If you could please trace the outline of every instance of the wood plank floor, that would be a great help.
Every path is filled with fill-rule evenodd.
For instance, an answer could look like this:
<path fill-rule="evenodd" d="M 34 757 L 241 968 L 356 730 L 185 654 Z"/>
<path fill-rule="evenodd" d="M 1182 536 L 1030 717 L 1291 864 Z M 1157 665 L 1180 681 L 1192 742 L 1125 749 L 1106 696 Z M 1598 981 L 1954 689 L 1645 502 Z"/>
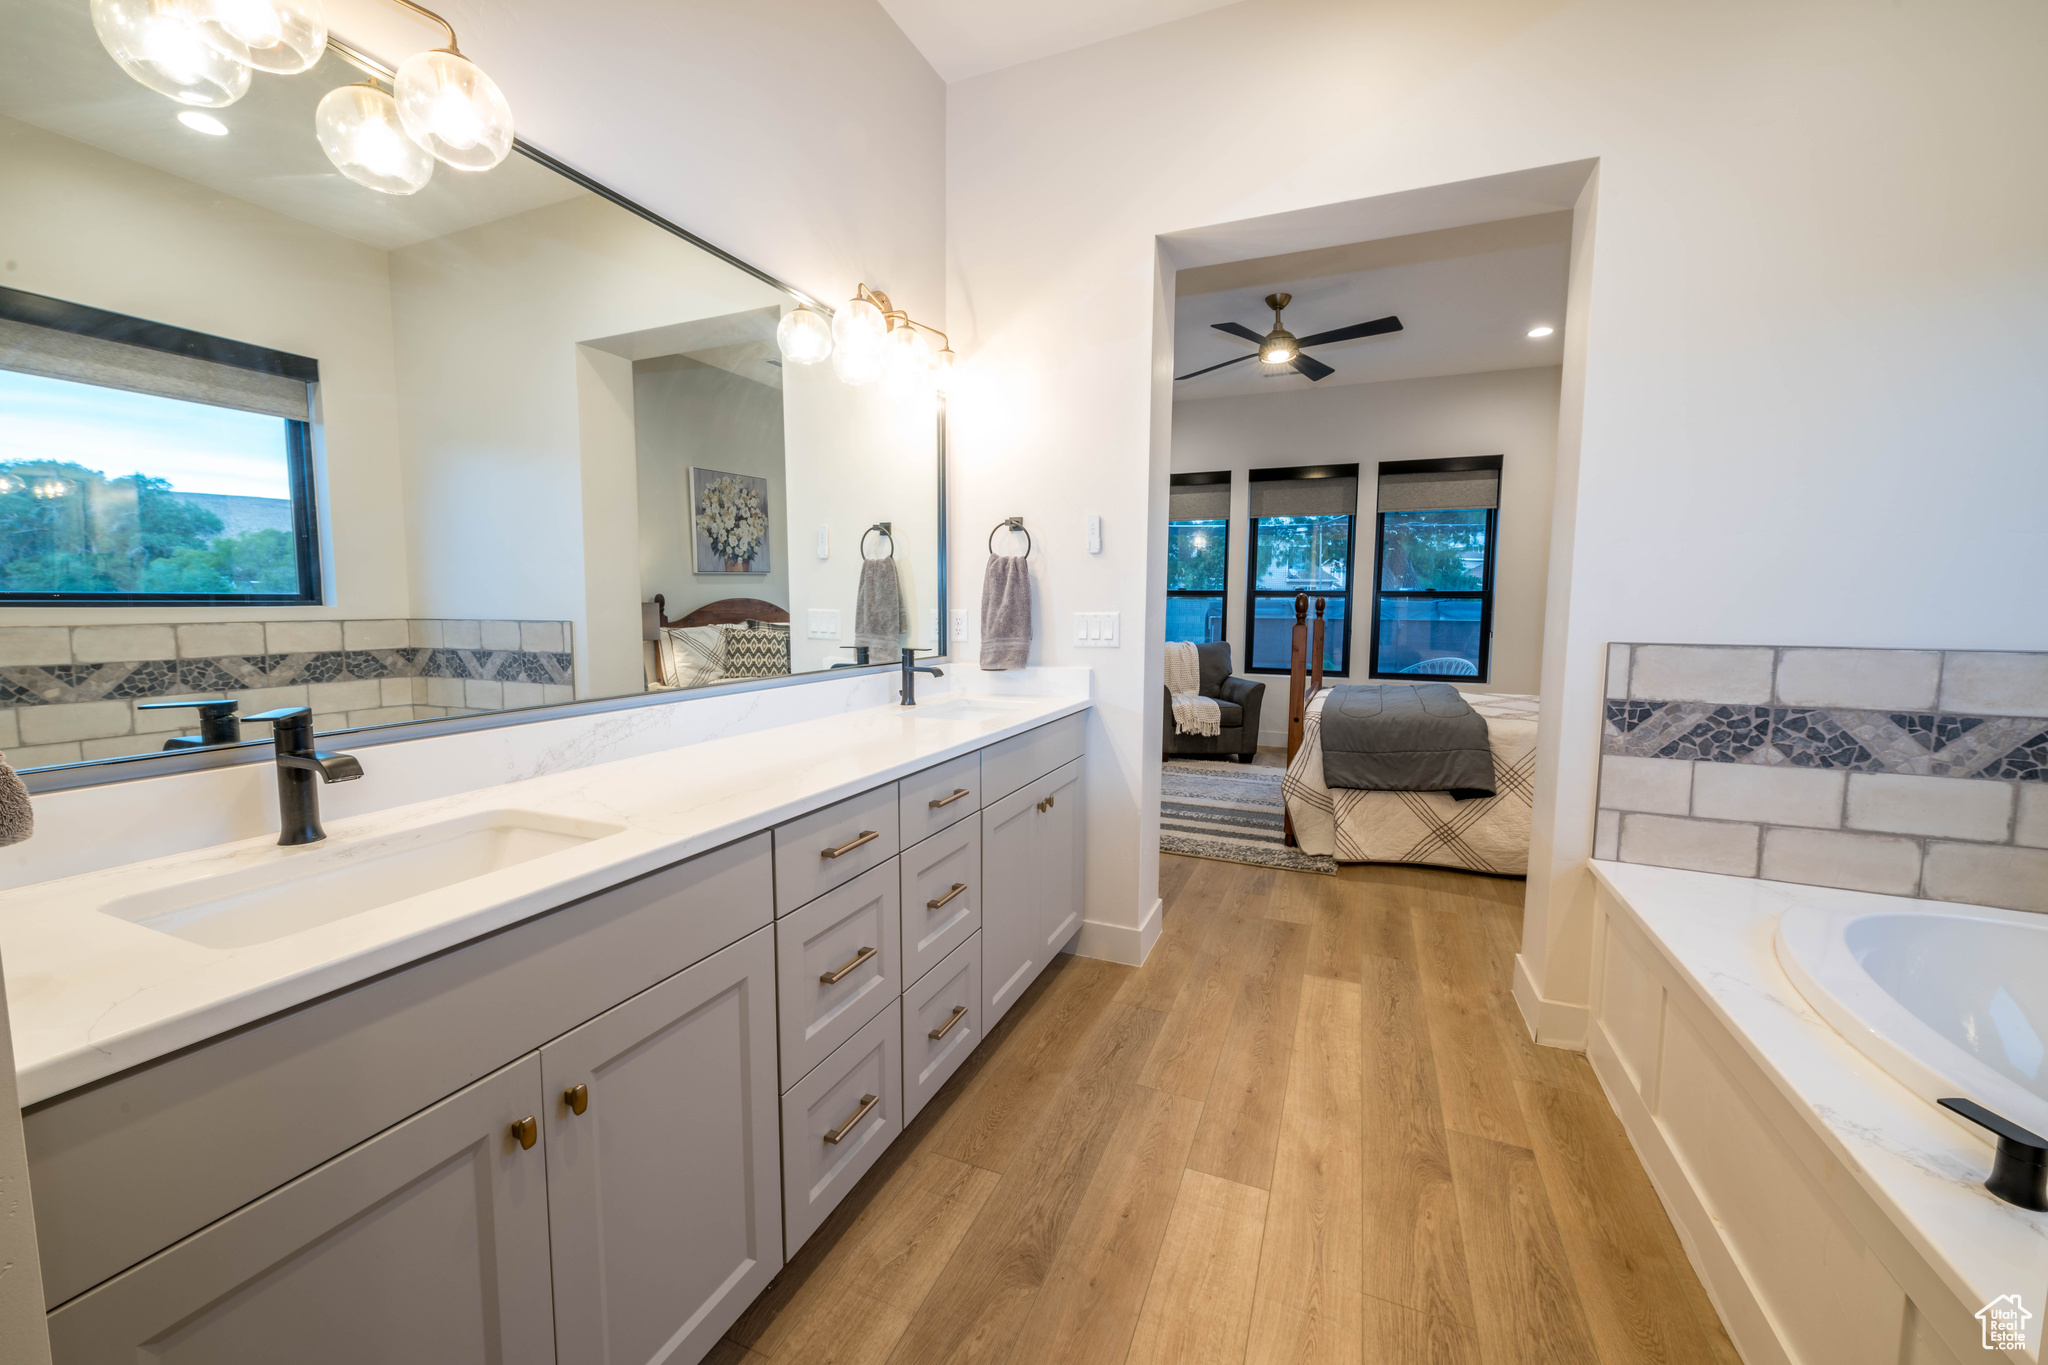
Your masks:
<path fill-rule="evenodd" d="M 1165 930 L 1144 968 L 1060 957 L 711 1355 L 721 1365 L 861 1365 L 1361 1362 L 1365 1365 L 1740 1365 L 1584 1057 L 1530 1043 L 1508 991 L 1520 930 L 1522 882 L 1417 868 L 1347 867 L 1331 878 L 1168 856 L 1162 859 Z"/>

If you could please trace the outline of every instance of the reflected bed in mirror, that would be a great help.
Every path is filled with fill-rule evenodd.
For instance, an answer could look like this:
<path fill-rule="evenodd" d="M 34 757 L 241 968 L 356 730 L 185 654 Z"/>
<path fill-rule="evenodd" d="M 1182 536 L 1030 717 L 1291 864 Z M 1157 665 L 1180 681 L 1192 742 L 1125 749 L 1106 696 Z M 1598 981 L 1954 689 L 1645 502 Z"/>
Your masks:
<path fill-rule="evenodd" d="M 302 76 L 258 75 L 240 101 L 210 112 L 223 133 L 179 122 L 179 105 L 126 77 L 96 40 L 84 0 L 0 0 L 0 217 L 10 225 L 0 283 L 0 746 L 21 769 L 102 768 L 45 774 L 44 786 L 159 773 L 167 764 L 238 760 L 270 735 L 238 718 L 277 707 L 310 706 L 320 731 L 379 729 L 374 739 L 554 713 L 533 708 L 662 703 L 691 688 L 765 685 L 853 664 L 863 642 L 881 667 L 903 646 L 943 650 L 941 403 L 930 390 L 847 385 L 826 365 L 783 365 L 774 332 L 798 294 L 526 147 L 485 173 L 438 170 L 417 194 L 384 195 L 336 172 L 313 135 L 315 106 L 364 74 L 332 51 Z"/>

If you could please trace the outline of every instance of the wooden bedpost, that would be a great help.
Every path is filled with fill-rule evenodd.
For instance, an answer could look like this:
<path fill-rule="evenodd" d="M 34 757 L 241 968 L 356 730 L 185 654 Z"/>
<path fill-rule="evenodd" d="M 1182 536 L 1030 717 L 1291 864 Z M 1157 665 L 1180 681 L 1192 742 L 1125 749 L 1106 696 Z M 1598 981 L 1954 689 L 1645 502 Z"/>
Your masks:
<path fill-rule="evenodd" d="M 1305 698 L 1305 683 L 1304 668 L 1308 631 L 1307 623 L 1308 599 L 1305 592 L 1298 592 L 1295 601 L 1295 622 L 1292 628 L 1286 752 L 1287 763 L 1290 767 L 1302 741 Z M 1283 798 L 1283 836 L 1286 847 L 1296 846 L 1291 817 L 1285 810 Z"/>
<path fill-rule="evenodd" d="M 1315 600 L 1315 619 L 1312 636 L 1313 686 L 1307 691 L 1307 698 L 1311 699 L 1322 691 L 1325 650 L 1325 618 L 1327 599 L 1319 596 Z"/>

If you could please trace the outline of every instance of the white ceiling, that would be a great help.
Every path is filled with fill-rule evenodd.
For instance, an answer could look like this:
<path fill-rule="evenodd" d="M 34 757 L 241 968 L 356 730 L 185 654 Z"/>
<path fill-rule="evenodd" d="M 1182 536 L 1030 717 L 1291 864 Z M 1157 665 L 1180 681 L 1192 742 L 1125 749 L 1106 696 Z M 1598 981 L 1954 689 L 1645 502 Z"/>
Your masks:
<path fill-rule="evenodd" d="M 224 138 L 196 133 L 175 121 L 180 106 L 125 75 L 97 40 L 84 0 L 0 0 L 0 113 L 381 249 L 392 249 L 588 193 L 575 183 L 516 154 L 487 173 L 461 173 L 439 166 L 428 186 L 414 196 L 394 197 L 360 187 L 338 173 L 317 145 L 313 111 L 327 91 L 362 80 L 363 74 L 330 53 L 310 71 L 296 76 L 255 75 L 249 92 L 230 107 L 210 111 L 231 130 Z"/>
<path fill-rule="evenodd" d="M 1008 0 L 880 0 L 885 9 L 944 81 L 950 82 L 1067 51 L 1234 3 L 1230 0 L 1039 0 L 1027 5 Z"/>
<path fill-rule="evenodd" d="M 1232 320 L 1262 335 L 1271 329 L 1273 314 L 1262 302 L 1267 293 L 1286 292 L 1295 296 L 1283 315 L 1287 330 L 1301 337 L 1395 314 L 1403 331 L 1310 348 L 1306 353 L 1337 371 L 1315 382 L 1288 368 L 1272 376 L 1254 359 L 1174 384 L 1176 401 L 1554 365 L 1560 364 L 1569 247 L 1558 222 L 1531 223 L 1529 231 L 1476 237 L 1465 228 L 1395 240 L 1398 250 L 1375 242 L 1271 259 L 1274 272 L 1261 280 L 1257 262 L 1240 262 L 1181 272 L 1177 294 L 1174 374 L 1183 375 L 1257 350 L 1254 343 L 1213 330 L 1212 324 Z M 1302 267 L 1372 261 L 1375 256 L 1392 262 L 1341 272 Z M 1526 333 L 1543 324 L 1557 329 L 1548 338 L 1530 339 Z M 1490 243 L 1495 249 L 1458 250 Z"/>

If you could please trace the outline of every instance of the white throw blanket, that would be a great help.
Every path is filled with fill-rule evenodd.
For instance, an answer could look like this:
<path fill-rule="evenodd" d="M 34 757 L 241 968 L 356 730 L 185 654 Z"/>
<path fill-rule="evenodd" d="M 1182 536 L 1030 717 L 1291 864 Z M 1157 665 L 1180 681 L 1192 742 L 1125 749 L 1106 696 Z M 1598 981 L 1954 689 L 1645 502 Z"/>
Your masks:
<path fill-rule="evenodd" d="M 1170 642 L 1165 645 L 1164 678 L 1169 695 L 1177 733 L 1213 737 L 1221 733 L 1221 706 L 1216 700 L 1199 694 L 1200 676 L 1199 655 L 1195 644 L 1186 642 Z"/>

